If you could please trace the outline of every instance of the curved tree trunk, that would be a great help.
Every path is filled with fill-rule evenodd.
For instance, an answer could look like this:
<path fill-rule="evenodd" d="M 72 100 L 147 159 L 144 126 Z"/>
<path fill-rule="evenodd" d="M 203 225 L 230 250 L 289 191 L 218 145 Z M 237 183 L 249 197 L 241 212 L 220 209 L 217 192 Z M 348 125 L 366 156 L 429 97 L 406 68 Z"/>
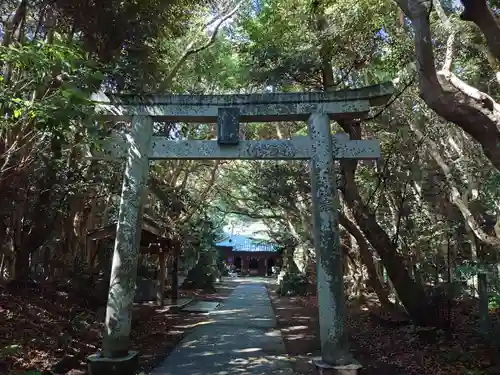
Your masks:
<path fill-rule="evenodd" d="M 361 231 L 357 226 L 357 225 L 350 220 L 343 214 L 339 212 L 339 222 L 355 239 L 358 245 L 361 261 L 367 267 L 368 277 L 368 283 L 373 289 L 379 299 L 379 301 L 383 307 L 390 309 L 393 307 L 389 299 L 389 292 L 381 283 L 376 270 L 372 255 L 369 248 L 369 244 Z"/>
<path fill-rule="evenodd" d="M 416 52 L 416 60 L 419 83 L 420 95 L 427 105 L 437 114 L 446 120 L 452 122 L 474 138 L 482 147 L 484 153 L 496 168 L 500 171 L 500 107 L 492 97 L 463 82 L 451 72 L 452 48 L 448 48 L 444 65 L 441 71 L 437 72 L 435 64 L 434 48 L 429 18 L 432 7 L 432 0 L 396 0 L 401 9 L 411 20 L 414 33 L 414 40 Z M 490 36 L 488 42 L 493 53 L 498 52 L 496 45 L 500 45 L 496 37 Z M 466 0 L 463 4 L 485 3 L 484 0 L 473 1 Z M 450 42 L 448 47 L 452 47 L 453 37 Z M 486 26 L 482 30 L 486 35 Z M 487 21 L 490 26 L 492 21 Z"/>
<path fill-rule="evenodd" d="M 461 0 L 462 5 L 464 6 L 464 10 L 461 16 L 462 20 L 471 21 L 477 25 L 485 37 L 489 48 L 492 54 L 500 61 L 500 28 L 493 13 L 489 8 L 486 0 Z"/>
<path fill-rule="evenodd" d="M 397 251 L 396 245 L 392 242 L 387 234 L 378 224 L 375 217 L 363 202 L 353 178 L 349 174 L 344 172 L 346 176 L 346 184 L 343 192 L 347 205 L 352 212 L 359 226 L 369 241 L 374 247 L 381 258 L 400 300 L 414 323 L 418 325 L 431 326 L 436 324 L 435 316 L 423 287 L 414 280 L 411 277 L 405 266 L 402 258 Z"/>

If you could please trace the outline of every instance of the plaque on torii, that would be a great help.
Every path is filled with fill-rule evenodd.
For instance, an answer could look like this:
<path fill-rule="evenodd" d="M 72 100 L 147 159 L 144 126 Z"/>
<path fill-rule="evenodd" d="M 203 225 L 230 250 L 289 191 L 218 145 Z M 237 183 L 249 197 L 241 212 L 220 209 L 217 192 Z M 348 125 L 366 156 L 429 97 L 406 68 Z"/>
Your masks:
<path fill-rule="evenodd" d="M 317 282 L 319 309 L 322 364 L 328 366 L 348 364 L 351 359 L 347 348 L 344 330 L 344 294 L 342 278 L 343 266 L 338 224 L 338 204 L 334 159 L 377 159 L 380 155 L 379 141 L 373 140 L 352 140 L 344 133 L 331 135 L 330 120 L 366 118 L 371 107 L 384 105 L 394 92 L 391 83 L 357 89 L 327 92 L 236 95 L 214 95 L 124 96 L 114 97 L 101 95 L 95 98 L 97 108 L 104 117 L 116 121 L 132 121 L 131 131 L 114 135 L 102 144 L 99 151 L 92 152 L 88 157 L 94 159 L 123 158 L 126 162 L 113 260 L 106 318 L 106 332 L 103 342 L 102 356 L 92 360 L 99 361 L 126 359 L 134 355 L 129 353 L 130 318 L 134 294 L 140 232 L 137 224 L 142 216 L 141 199 L 145 191 L 150 160 L 176 159 L 305 160 L 310 160 L 311 168 L 314 233 L 317 267 Z M 308 135 L 287 140 L 239 140 L 239 124 L 247 122 L 270 122 L 274 121 L 308 121 Z M 217 123 L 217 140 L 178 140 L 153 135 L 153 123 L 159 121 L 202 123 Z"/>

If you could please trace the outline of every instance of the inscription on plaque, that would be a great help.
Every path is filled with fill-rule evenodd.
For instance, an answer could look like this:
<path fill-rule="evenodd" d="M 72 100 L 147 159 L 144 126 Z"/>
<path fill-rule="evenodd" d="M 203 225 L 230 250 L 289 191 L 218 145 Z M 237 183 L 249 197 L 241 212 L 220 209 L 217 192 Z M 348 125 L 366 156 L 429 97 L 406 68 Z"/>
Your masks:
<path fill-rule="evenodd" d="M 239 142 L 239 117 L 240 113 L 239 108 L 218 108 L 217 129 L 217 141 L 219 145 L 237 145 Z"/>

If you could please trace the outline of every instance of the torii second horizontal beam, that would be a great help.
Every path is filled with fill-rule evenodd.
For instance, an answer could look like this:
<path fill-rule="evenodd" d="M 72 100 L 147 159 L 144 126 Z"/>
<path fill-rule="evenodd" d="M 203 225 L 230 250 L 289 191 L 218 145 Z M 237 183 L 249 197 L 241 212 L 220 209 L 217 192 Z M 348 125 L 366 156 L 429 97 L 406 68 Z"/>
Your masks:
<path fill-rule="evenodd" d="M 236 145 L 229 145 L 220 146 L 217 141 L 205 140 L 172 140 L 165 137 L 154 136 L 151 149 L 148 157 L 152 160 L 178 159 L 183 160 L 199 160 L 203 159 L 214 160 L 309 160 L 312 155 L 310 138 L 305 136 L 293 138 L 289 140 L 245 140 Z M 340 133 L 332 136 L 333 147 L 335 151 L 333 155 L 334 159 L 353 159 L 368 160 L 380 158 L 380 145 L 378 140 L 349 140 L 348 135 Z M 115 138 L 112 147 L 102 147 L 103 151 L 87 156 L 92 159 L 111 159 L 124 158 L 126 154 L 126 141 L 122 138 Z"/>

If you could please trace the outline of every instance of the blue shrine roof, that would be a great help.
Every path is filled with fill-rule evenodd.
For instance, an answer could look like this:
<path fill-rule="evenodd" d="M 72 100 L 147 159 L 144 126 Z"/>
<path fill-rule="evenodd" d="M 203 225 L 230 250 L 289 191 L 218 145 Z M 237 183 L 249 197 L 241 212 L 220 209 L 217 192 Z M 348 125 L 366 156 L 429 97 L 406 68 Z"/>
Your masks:
<path fill-rule="evenodd" d="M 276 245 L 268 241 L 247 236 L 232 234 L 234 235 L 228 235 L 221 241 L 216 243 L 215 246 L 232 247 L 232 252 L 277 252 Z"/>

